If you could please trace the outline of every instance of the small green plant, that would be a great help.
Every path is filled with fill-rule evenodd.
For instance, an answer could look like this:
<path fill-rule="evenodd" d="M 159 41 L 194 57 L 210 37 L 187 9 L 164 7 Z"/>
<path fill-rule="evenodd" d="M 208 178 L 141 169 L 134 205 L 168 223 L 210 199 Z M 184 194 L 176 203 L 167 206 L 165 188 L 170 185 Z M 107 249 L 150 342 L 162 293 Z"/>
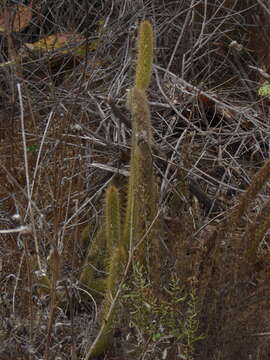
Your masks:
<path fill-rule="evenodd" d="M 258 95 L 261 96 L 269 96 L 270 94 L 270 83 L 269 81 L 265 81 L 260 87 L 258 90 Z"/>
<path fill-rule="evenodd" d="M 196 297 L 193 291 L 187 293 L 184 286 L 180 283 L 178 275 L 172 274 L 167 287 L 164 289 L 165 295 L 161 296 L 153 291 L 153 287 L 151 282 L 147 282 L 144 267 L 138 264 L 134 264 L 133 270 L 133 280 L 132 287 L 126 291 L 126 296 L 127 302 L 130 302 L 130 306 L 132 313 L 132 326 L 136 329 L 145 345 L 150 342 L 159 343 L 160 352 L 166 345 L 169 338 L 171 346 L 177 348 L 177 344 L 181 344 L 181 353 L 177 354 L 183 358 L 191 359 L 194 352 L 194 345 L 204 337 L 198 335 L 199 319 L 199 314 L 197 310 Z"/>
<path fill-rule="evenodd" d="M 29 153 L 37 151 L 38 147 L 38 146 L 34 144 L 35 145 L 31 145 L 27 146 L 27 152 L 31 152 Z"/>

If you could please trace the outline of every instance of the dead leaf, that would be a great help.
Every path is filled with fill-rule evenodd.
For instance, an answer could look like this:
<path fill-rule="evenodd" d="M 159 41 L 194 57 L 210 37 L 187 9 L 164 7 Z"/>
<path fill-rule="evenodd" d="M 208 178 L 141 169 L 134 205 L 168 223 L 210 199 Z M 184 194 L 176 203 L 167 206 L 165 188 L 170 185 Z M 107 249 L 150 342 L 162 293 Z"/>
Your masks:
<path fill-rule="evenodd" d="M 0 32 L 20 32 L 30 24 L 32 17 L 32 0 L 28 6 L 22 5 L 12 5 L 14 6 L 5 7 L 3 11 L 0 15 Z"/>
<path fill-rule="evenodd" d="M 80 34 L 76 33 L 68 32 L 70 33 L 57 33 L 49 36 L 38 41 L 34 43 L 26 43 L 25 46 L 32 51 L 51 52 L 59 49 L 62 54 L 73 52 L 79 51 L 80 46 L 84 39 Z"/>

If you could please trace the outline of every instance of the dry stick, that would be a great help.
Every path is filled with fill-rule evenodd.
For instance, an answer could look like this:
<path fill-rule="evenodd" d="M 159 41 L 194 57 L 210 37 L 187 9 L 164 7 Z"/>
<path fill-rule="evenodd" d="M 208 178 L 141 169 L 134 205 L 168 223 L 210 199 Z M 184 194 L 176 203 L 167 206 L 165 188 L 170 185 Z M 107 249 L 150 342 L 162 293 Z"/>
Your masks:
<path fill-rule="evenodd" d="M 52 257 L 53 268 L 52 275 L 51 299 L 50 310 L 50 314 L 48 322 L 48 327 L 46 343 L 45 356 L 45 360 L 49 360 L 50 350 L 51 335 L 52 331 L 54 317 L 56 305 L 57 296 L 56 293 L 56 289 L 57 281 L 59 277 L 60 267 L 60 258 L 59 253 L 56 247 L 54 247 Z"/>
<path fill-rule="evenodd" d="M 215 104 L 219 105 L 223 108 L 233 111 L 237 113 L 243 112 L 243 107 L 239 107 L 232 105 L 226 104 L 228 103 L 223 102 L 217 98 L 212 94 L 197 87 L 186 81 L 180 77 L 169 71 L 167 72 L 174 80 L 176 85 L 181 85 L 185 94 L 192 95 L 204 95 L 207 99 L 212 100 Z M 157 84 L 162 94 L 167 101 L 170 105 L 170 106 L 180 117 L 182 119 L 189 125 L 190 125 L 189 121 L 180 113 L 175 105 L 168 97 L 164 92 L 161 86 L 161 82 L 159 78 L 157 70 L 164 72 L 166 72 L 165 68 L 155 64 L 153 66 L 157 81 Z M 249 118 L 252 122 L 257 120 L 254 116 L 250 115 Z M 193 128 L 201 132 L 201 129 L 194 125 Z M 188 91 L 184 89 L 190 89 Z"/>
<path fill-rule="evenodd" d="M 37 174 L 38 170 L 39 162 L 40 162 L 41 154 L 45 140 L 49 127 L 50 124 L 53 116 L 53 111 L 51 111 L 49 115 L 47 122 L 46 120 L 46 125 L 41 141 L 38 152 L 37 157 L 36 163 L 33 176 L 31 187 L 31 199 L 32 197 L 33 191 Z"/>
<path fill-rule="evenodd" d="M 15 184 L 18 189 L 19 189 L 26 199 L 30 200 L 33 207 L 40 217 L 43 217 L 43 215 L 33 200 L 28 197 L 27 193 L 24 189 L 12 175 L 7 169 L 7 168 L 0 163 L 0 166 L 5 172 L 8 176 L 8 182 L 9 180 L 12 184 L 13 185 Z M 14 229 L 6 230 L 2 230 L 0 231 L 4 233 L 20 232 L 25 233 L 23 232 L 32 233 L 32 229 L 30 225 L 23 225 L 18 228 Z M 48 225 L 45 221 L 45 223 L 48 229 Z"/>
<path fill-rule="evenodd" d="M 31 221 L 31 228 L 34 240 L 36 252 L 37 262 L 39 270 L 41 271 L 41 265 L 39 249 L 36 230 L 34 220 L 34 216 L 31 199 L 32 197 L 30 182 L 28 162 L 27 153 L 26 141 L 24 121 L 24 110 L 21 89 L 21 84 L 17 82 L 17 86 L 20 108 L 20 114 L 22 134 L 23 146 L 24 156 L 25 172 L 27 188 L 27 196 L 28 206 L 25 217 L 27 216 L 28 209 L 29 209 Z M 31 262 L 29 256 L 29 251 L 27 242 L 26 238 L 24 245 L 26 255 L 27 265 L 28 278 L 30 291 L 29 296 L 30 322 L 30 338 L 32 343 L 33 327 L 33 312 L 31 299 L 32 297 L 32 277 L 30 266 Z"/>
<path fill-rule="evenodd" d="M 31 227 L 28 225 L 22 225 L 18 227 L 13 229 L 6 229 L 0 230 L 0 234 L 19 233 L 23 234 L 27 233 L 29 233 L 27 234 L 31 233 Z"/>
<path fill-rule="evenodd" d="M 39 248 L 37 237 L 37 235 L 35 227 L 34 216 L 31 199 L 32 196 L 30 182 L 29 171 L 27 153 L 27 149 L 25 132 L 24 119 L 24 110 L 21 89 L 21 84 L 17 82 L 17 87 L 19 99 L 20 109 L 20 115 L 22 134 L 23 147 L 24 155 L 25 175 L 26 179 L 27 189 L 28 205 L 26 213 L 27 215 L 28 210 L 29 210 L 31 221 L 32 230 L 34 241 L 36 253 L 38 267 L 41 272 L 42 269 Z"/>
<path fill-rule="evenodd" d="M 176 144 L 174 148 L 173 146 L 173 152 L 172 150 L 171 158 L 167 161 L 167 165 L 160 188 L 160 193 L 163 194 L 165 189 L 169 182 L 168 176 L 171 168 L 174 163 L 174 160 L 179 152 L 178 150 L 180 146 L 181 142 L 182 142 L 186 135 L 187 130 L 186 128 L 178 139 Z M 160 204 L 161 203 L 163 198 L 161 194 Z"/>
<path fill-rule="evenodd" d="M 25 255 L 25 248 L 21 257 L 20 262 L 18 266 L 17 276 L 16 274 L 15 279 L 15 283 L 13 292 L 12 297 L 12 310 L 14 318 L 16 319 L 15 308 L 15 298 L 18 286 L 18 285 L 20 278 L 19 274 L 21 273 L 21 270 L 23 262 Z"/>
<path fill-rule="evenodd" d="M 33 270 L 31 264 L 32 263 L 31 258 L 29 247 L 29 243 L 28 242 L 26 238 L 24 246 L 26 257 L 25 256 L 27 268 L 28 284 L 30 290 L 28 294 L 28 305 L 30 318 L 29 329 L 29 335 L 31 343 L 32 345 L 33 341 L 33 333 L 34 321 L 33 306 L 33 302 L 32 300 L 33 296 L 32 292 L 33 286 L 33 281 L 32 272 Z M 31 360 L 32 356 L 30 354 L 29 360 Z"/>
<path fill-rule="evenodd" d="M 114 99 L 110 97 L 106 100 L 109 105 L 111 109 L 114 116 L 129 129 L 131 128 L 131 122 L 128 118 L 125 113 L 128 113 L 128 110 L 120 109 L 116 104 Z"/>
<path fill-rule="evenodd" d="M 71 215 L 71 216 L 68 220 L 67 219 L 63 225 L 62 233 L 61 234 L 61 238 L 58 242 L 63 243 L 63 237 L 68 224 L 79 215 L 88 204 L 91 204 L 94 198 L 103 191 L 111 181 L 111 178 L 105 182 L 106 183 L 102 185 L 100 189 L 96 191 L 96 193 L 84 202 L 78 209 L 75 213 Z"/>
<path fill-rule="evenodd" d="M 170 69 L 177 50 L 179 46 L 185 31 L 186 31 L 186 27 L 188 23 L 190 20 L 191 11 L 196 4 L 194 6 L 194 0 L 192 0 L 192 3 L 185 18 L 184 24 L 183 24 L 180 35 L 179 35 L 173 50 L 169 61 L 167 66 L 165 76 Z"/>
<path fill-rule="evenodd" d="M 75 360 L 77 358 L 76 355 L 76 350 L 75 352 L 76 346 L 75 347 L 76 341 L 75 342 L 74 322 L 74 309 L 75 311 L 74 296 L 72 291 L 71 296 L 68 300 L 69 300 L 70 310 L 71 333 L 71 360 Z M 72 253 L 72 271 L 75 271 L 75 256 L 76 246 L 79 242 L 79 228 L 80 227 L 76 226 L 74 232 L 74 237 Z M 77 213 L 78 207 L 78 199 L 75 199 L 75 213 Z M 76 222 L 79 223 L 79 217 Z M 68 295 L 68 290 L 66 287 L 66 291 Z M 75 163 L 74 161 L 74 166 L 73 171 L 75 167 Z"/>

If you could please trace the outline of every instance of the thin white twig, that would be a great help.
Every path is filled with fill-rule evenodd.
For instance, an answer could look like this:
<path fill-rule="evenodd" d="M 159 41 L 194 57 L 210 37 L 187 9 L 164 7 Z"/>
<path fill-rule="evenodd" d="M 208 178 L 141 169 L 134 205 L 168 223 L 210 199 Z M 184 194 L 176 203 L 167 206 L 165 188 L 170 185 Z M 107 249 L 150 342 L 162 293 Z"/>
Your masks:
<path fill-rule="evenodd" d="M 20 109 L 20 115 L 21 125 L 22 137 L 23 145 L 24 159 L 25 173 L 27 189 L 28 207 L 27 206 L 26 217 L 29 210 L 31 220 L 32 228 L 32 232 L 34 240 L 37 260 L 37 262 L 39 270 L 42 270 L 39 248 L 36 231 L 35 230 L 34 216 L 33 211 L 31 197 L 32 193 L 31 192 L 30 180 L 28 163 L 27 152 L 27 147 L 25 130 L 24 117 L 24 109 L 22 96 L 21 89 L 21 84 L 17 82 L 17 87 L 19 99 Z"/>
<path fill-rule="evenodd" d="M 31 187 L 31 193 L 30 198 L 32 198 L 33 191 L 36 177 L 37 176 L 38 168 L 40 160 L 43 147 L 48 130 L 50 125 L 53 114 L 53 111 L 51 111 L 49 115 L 48 120 L 47 119 L 46 125 L 38 151 L 36 163 L 33 176 Z"/>
<path fill-rule="evenodd" d="M 0 230 L 0 234 L 16 233 L 20 233 L 25 234 L 31 232 L 31 227 L 28 225 L 23 225 L 14 229 L 6 229 Z"/>

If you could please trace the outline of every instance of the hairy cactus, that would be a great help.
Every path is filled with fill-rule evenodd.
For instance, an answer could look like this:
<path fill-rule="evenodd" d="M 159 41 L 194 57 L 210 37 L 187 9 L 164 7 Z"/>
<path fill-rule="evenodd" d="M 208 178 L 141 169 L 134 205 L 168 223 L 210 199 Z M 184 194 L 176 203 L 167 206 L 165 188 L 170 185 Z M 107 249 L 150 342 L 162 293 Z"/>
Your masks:
<path fill-rule="evenodd" d="M 107 190 L 106 194 L 105 209 L 106 244 L 106 250 L 108 258 L 103 260 L 106 262 L 108 275 L 104 283 L 105 287 L 104 292 L 105 292 L 105 296 L 100 314 L 101 327 L 97 337 L 88 351 L 86 359 L 90 359 L 91 357 L 100 355 L 106 350 L 111 340 L 112 335 L 112 331 L 116 323 L 116 315 L 117 302 L 115 299 L 119 286 L 121 280 L 123 276 L 127 258 L 121 239 L 121 225 L 120 218 L 119 191 L 115 186 L 111 185 Z"/>
<path fill-rule="evenodd" d="M 104 278 L 99 275 L 104 274 L 104 269 L 105 265 L 104 264 L 106 256 L 106 238 L 105 234 L 104 227 L 101 227 L 98 231 L 93 241 L 89 246 L 80 276 L 79 281 L 83 286 L 94 291 L 94 294 L 103 294 L 105 289 L 104 282 Z"/>
<path fill-rule="evenodd" d="M 100 316 L 101 327 L 97 336 L 87 353 L 86 360 L 102 354 L 109 345 L 116 322 L 116 310 L 118 306 L 118 300 L 124 275 L 128 267 L 128 254 L 132 253 L 134 246 L 140 245 L 138 255 L 141 263 L 145 263 L 145 255 L 144 248 L 146 243 L 148 250 L 154 236 L 153 223 L 157 211 L 156 204 L 156 185 L 154 177 L 152 155 L 151 150 L 152 136 L 150 110 L 145 91 L 149 85 L 152 71 L 153 47 L 153 33 L 152 26 L 147 20 L 140 25 L 138 44 L 138 53 L 135 83 L 135 87 L 130 90 L 128 97 L 128 103 L 132 116 L 132 142 L 127 204 L 125 213 L 122 221 L 119 202 L 119 190 L 111 184 L 106 193 L 104 227 L 98 232 L 96 245 L 90 249 L 86 260 L 85 269 L 81 275 L 82 282 L 92 289 L 95 280 L 93 272 L 89 267 L 89 262 L 94 260 L 94 256 L 100 253 L 100 248 L 105 244 L 106 249 L 105 254 L 102 258 L 104 260 L 107 276 L 104 282 L 104 299 Z M 124 225 L 122 230 L 120 224 Z"/>
<path fill-rule="evenodd" d="M 142 90 L 146 90 L 148 87 L 151 79 L 153 58 L 153 31 L 152 26 L 149 21 L 143 21 L 140 26 L 137 47 L 138 54 L 137 57 L 137 63 L 135 81 L 135 87 Z"/>
<path fill-rule="evenodd" d="M 142 237 L 146 229 L 145 224 L 153 219 L 153 214 L 155 211 L 155 183 L 153 173 L 153 166 L 151 150 L 152 136 L 149 105 L 144 91 L 134 88 L 129 93 L 130 98 L 129 102 L 132 115 L 133 132 L 130 174 L 128 194 L 128 200 L 125 224 L 124 229 L 124 237 L 125 245 L 128 249 L 132 245 L 136 244 L 138 240 Z"/>

